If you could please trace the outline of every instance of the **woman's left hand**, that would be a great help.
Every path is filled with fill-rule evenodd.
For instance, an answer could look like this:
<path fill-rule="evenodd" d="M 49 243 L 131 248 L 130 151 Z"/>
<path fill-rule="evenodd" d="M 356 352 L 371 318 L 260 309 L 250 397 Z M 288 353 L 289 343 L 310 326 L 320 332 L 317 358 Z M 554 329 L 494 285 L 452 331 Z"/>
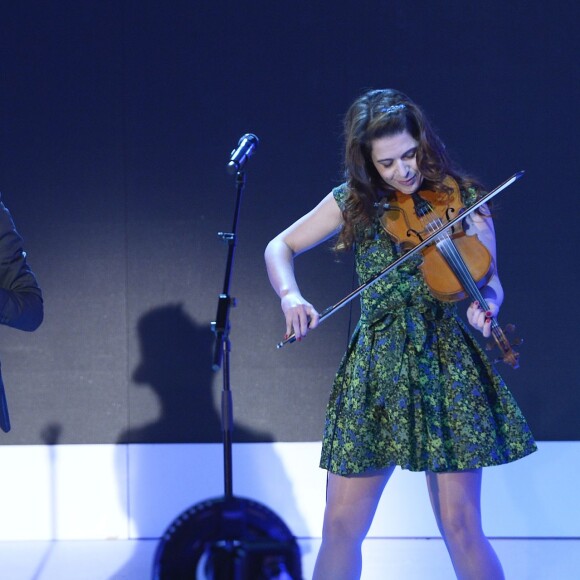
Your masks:
<path fill-rule="evenodd" d="M 484 337 L 489 337 L 491 334 L 491 319 L 496 317 L 499 311 L 499 306 L 494 302 L 490 300 L 486 300 L 489 308 L 487 311 L 483 310 L 477 301 L 471 303 L 467 311 L 467 318 L 470 325 L 482 332 Z"/>

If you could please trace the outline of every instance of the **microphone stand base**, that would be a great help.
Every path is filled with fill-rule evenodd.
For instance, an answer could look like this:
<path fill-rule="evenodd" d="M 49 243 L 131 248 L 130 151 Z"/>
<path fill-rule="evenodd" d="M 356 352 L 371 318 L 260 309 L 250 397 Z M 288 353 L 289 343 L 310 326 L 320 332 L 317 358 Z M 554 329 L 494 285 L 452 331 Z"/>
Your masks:
<path fill-rule="evenodd" d="M 176 518 L 169 526 L 163 535 L 156 551 L 153 576 L 154 580 L 208 579 L 217 580 L 257 580 L 262 579 L 301 580 L 301 555 L 296 539 L 283 521 L 267 507 L 253 500 L 234 497 L 222 497 L 204 501 L 191 507 Z"/>

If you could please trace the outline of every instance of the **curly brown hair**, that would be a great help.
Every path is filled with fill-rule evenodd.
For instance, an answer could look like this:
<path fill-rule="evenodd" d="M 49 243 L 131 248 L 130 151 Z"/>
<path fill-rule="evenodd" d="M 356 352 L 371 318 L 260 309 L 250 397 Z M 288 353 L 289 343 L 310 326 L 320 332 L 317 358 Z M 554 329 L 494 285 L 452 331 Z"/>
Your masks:
<path fill-rule="evenodd" d="M 482 187 L 475 179 L 466 175 L 454 165 L 447 153 L 444 145 L 435 133 L 422 110 L 411 99 L 401 92 L 393 89 L 369 90 L 353 102 L 346 114 L 344 122 L 345 156 L 344 165 L 348 193 L 343 214 L 344 224 L 336 244 L 336 249 L 348 249 L 368 230 L 376 214 L 375 203 L 380 199 L 393 194 L 394 190 L 383 181 L 373 164 L 371 154 L 373 141 L 387 136 L 396 135 L 406 131 L 418 142 L 417 165 L 426 185 L 431 189 L 450 193 L 444 182 L 447 176 L 453 177 L 461 188 L 474 187 L 480 192 Z"/>

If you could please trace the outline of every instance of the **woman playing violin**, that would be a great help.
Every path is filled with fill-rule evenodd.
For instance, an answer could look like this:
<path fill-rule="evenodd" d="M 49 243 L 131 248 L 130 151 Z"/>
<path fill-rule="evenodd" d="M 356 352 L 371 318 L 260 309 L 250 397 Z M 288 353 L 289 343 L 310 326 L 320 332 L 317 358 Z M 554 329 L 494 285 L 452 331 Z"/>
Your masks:
<path fill-rule="evenodd" d="M 379 499 L 395 467 L 424 472 L 434 513 L 458 579 L 503 579 L 502 566 L 482 530 L 480 499 L 482 467 L 508 463 L 532 453 L 536 448 L 530 429 L 510 392 L 458 314 L 455 303 L 435 298 L 424 278 L 418 254 L 360 293 L 361 315 L 334 381 L 327 409 L 320 466 L 329 472 L 322 542 L 314 570 L 314 580 L 359 579 L 362 567 L 361 546 L 371 524 Z M 403 93 L 389 89 L 367 91 L 351 105 L 345 118 L 345 182 L 331 191 L 316 207 L 268 243 L 265 255 L 269 279 L 280 298 L 288 334 L 299 340 L 319 323 L 319 312 L 302 296 L 294 274 L 293 257 L 336 235 L 336 250 L 353 250 L 358 277 L 363 283 L 400 256 L 402 249 L 389 234 L 380 202 L 428 190 L 448 194 L 450 177 L 457 185 L 466 208 L 482 196 L 482 187 L 454 166 L 421 109 Z M 466 234 L 475 236 L 491 254 L 491 270 L 480 290 L 487 308 L 472 300 L 467 309 L 467 321 L 486 337 L 503 301 L 503 291 L 495 266 L 495 236 L 490 213 L 484 205 L 463 219 Z"/>

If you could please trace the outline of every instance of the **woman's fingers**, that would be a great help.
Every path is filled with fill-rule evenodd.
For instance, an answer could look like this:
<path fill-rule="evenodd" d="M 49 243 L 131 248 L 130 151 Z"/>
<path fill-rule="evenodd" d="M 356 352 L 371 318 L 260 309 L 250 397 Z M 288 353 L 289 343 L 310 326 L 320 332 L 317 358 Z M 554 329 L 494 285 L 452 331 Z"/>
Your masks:
<path fill-rule="evenodd" d="M 483 324 L 482 331 L 483 336 L 487 338 L 491 335 L 491 324 L 492 320 L 490 316 L 489 318 L 485 318 L 485 320 Z"/>
<path fill-rule="evenodd" d="M 479 303 L 476 301 L 471 303 L 467 311 L 467 319 L 470 325 L 481 331 L 484 337 L 489 337 L 491 334 L 491 326 L 492 320 L 498 309 L 496 305 L 492 303 L 488 304 L 489 310 L 485 311 L 482 309 Z"/>
<path fill-rule="evenodd" d="M 316 327 L 319 321 L 319 314 L 310 303 L 302 302 L 304 303 L 294 304 L 285 308 L 286 330 L 286 338 L 293 334 L 298 341 L 307 334 L 309 330 Z"/>

